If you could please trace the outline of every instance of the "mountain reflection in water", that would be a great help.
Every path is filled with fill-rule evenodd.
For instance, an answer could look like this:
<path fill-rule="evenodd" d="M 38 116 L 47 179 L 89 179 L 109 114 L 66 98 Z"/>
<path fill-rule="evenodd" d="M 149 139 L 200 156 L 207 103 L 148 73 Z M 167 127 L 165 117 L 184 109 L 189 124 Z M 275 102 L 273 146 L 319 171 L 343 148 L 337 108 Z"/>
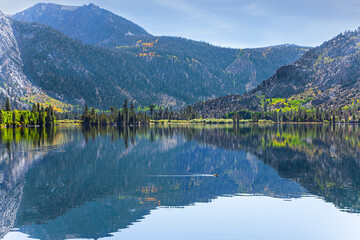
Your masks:
<path fill-rule="evenodd" d="M 220 196 L 231 196 L 245 194 L 266 196 L 285 199 L 298 198 L 308 195 L 316 195 L 343 211 L 354 213 L 360 212 L 360 178 L 359 159 L 360 130 L 357 125 L 279 125 L 206 126 L 200 125 L 178 126 L 160 126 L 124 128 L 76 128 L 38 129 L 0 129 L 1 146 L 0 151 L 0 238 L 5 236 L 11 229 L 16 228 L 34 238 L 43 239 L 84 238 L 97 238 L 109 236 L 113 232 L 126 228 L 142 219 L 160 206 L 171 207 L 182 207 L 201 202 L 209 202 Z M 212 176 L 219 173 L 219 177 Z"/>

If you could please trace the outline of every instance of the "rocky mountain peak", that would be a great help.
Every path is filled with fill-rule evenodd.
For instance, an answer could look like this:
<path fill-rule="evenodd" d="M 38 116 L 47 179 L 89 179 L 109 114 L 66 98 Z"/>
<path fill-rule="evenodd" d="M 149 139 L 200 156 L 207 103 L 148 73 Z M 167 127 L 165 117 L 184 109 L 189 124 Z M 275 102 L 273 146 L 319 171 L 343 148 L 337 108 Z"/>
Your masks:
<path fill-rule="evenodd" d="M 92 3 L 91 3 L 87 5 L 83 5 L 89 8 L 96 9 L 100 9 L 100 7 Z"/>
<path fill-rule="evenodd" d="M 14 96 L 13 89 L 18 89 L 21 100 L 30 103 L 34 100 L 59 104 L 60 109 L 69 109 L 68 104 L 93 106 L 100 109 L 107 109 L 126 99 L 143 106 L 154 103 L 159 105 L 179 108 L 192 103 L 230 94 L 244 93 L 245 89 L 250 89 L 273 74 L 279 66 L 293 62 L 307 50 L 301 47 L 289 46 L 239 50 L 216 47 L 205 43 L 174 37 L 154 37 L 137 25 L 113 13 L 92 4 L 74 7 L 42 3 L 14 15 L 8 24 L 11 37 L 7 38 L 2 41 L 6 47 L 2 53 L 2 57 L 12 49 L 11 57 L 4 57 L 4 63 L 12 65 L 18 75 L 14 80 L 9 67 L 3 69 L 8 73 L 1 79 L 12 81 L 2 87 L 7 95 Z M 26 84 L 28 78 L 32 86 Z M 6 39 L 12 39 L 5 44 Z"/>
<path fill-rule="evenodd" d="M 41 3 L 12 16 L 12 19 L 27 22 L 37 22 L 52 27 L 61 32 L 71 37 L 81 41 L 87 44 L 107 46 L 113 47 L 125 45 L 134 45 L 137 41 L 146 37 L 151 37 L 151 35 L 142 28 L 136 24 L 107 10 L 101 8 L 91 3 L 89 5 L 77 6 L 68 6 L 53 4 L 45 4 Z"/>

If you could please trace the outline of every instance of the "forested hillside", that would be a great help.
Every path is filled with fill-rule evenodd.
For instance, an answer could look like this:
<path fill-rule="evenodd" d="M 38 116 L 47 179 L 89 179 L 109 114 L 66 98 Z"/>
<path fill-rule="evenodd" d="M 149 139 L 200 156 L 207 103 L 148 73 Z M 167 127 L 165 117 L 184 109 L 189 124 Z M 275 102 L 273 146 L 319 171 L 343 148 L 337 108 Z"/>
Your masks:
<path fill-rule="evenodd" d="M 7 20 L 9 32 L 14 35 L 13 39 L 14 47 L 6 41 L 6 32 L 1 32 L 4 49 L 2 56 L 11 49 L 15 49 L 19 56 L 16 73 L 23 74 L 22 84 L 17 84 L 16 88 L 8 89 L 9 84 L 20 79 L 10 72 L 9 68 L 2 69 L 9 77 L 0 79 L 4 84 L 1 98 L 9 97 L 14 106 L 31 106 L 32 102 L 52 103 L 56 109 L 82 108 L 85 104 L 100 109 L 107 109 L 111 106 L 120 107 L 125 98 L 141 107 L 154 104 L 178 110 L 189 104 L 206 101 L 221 96 L 243 93 L 273 74 L 278 67 L 292 62 L 299 58 L 308 49 L 292 45 L 286 45 L 257 49 L 235 49 L 218 47 L 204 42 L 199 42 L 177 37 L 153 36 L 132 22 L 91 4 L 78 7 L 63 6 L 52 4 L 39 4 L 13 16 L 11 20 L 4 16 L 3 21 Z M 19 94 L 14 95 L 14 89 L 18 89 Z"/>
<path fill-rule="evenodd" d="M 306 108 L 347 109 L 358 104 L 360 97 L 360 31 L 356 30 L 343 33 L 330 40 L 325 42 L 320 46 L 309 50 L 299 60 L 292 64 L 279 68 L 273 76 L 248 93 L 243 95 L 233 95 L 220 98 L 203 103 L 196 104 L 194 108 L 205 116 L 223 115 L 229 112 L 238 111 L 242 109 L 248 109 L 257 111 L 266 110 L 282 109 L 286 111 L 291 109 Z"/>
<path fill-rule="evenodd" d="M 230 75 L 225 73 L 213 74 L 205 66 L 193 59 L 178 61 L 164 57 L 160 57 L 153 61 L 149 61 L 145 58 L 125 51 L 115 51 L 83 44 L 66 36 L 51 28 L 36 23 L 30 24 L 19 22 L 13 23 L 24 65 L 24 71 L 34 83 L 54 98 L 74 104 L 86 104 L 99 108 L 106 109 L 110 106 L 122 104 L 124 98 L 142 105 L 147 105 L 154 103 L 176 107 L 183 106 L 187 103 L 192 103 L 202 99 L 206 99 L 232 92 L 232 81 L 229 81 Z"/>
<path fill-rule="evenodd" d="M 92 4 L 86 5 L 79 7 L 69 6 L 65 6 L 54 4 L 39 3 L 32 7 L 12 16 L 12 19 L 27 22 L 35 22 L 44 24 L 52 27 L 60 31 L 73 38 L 88 44 L 92 44 L 106 46 L 127 45 L 131 45 L 135 44 L 137 40 L 152 36 L 142 28 L 134 23 L 126 19 L 116 15 L 106 10 L 100 8 Z"/>

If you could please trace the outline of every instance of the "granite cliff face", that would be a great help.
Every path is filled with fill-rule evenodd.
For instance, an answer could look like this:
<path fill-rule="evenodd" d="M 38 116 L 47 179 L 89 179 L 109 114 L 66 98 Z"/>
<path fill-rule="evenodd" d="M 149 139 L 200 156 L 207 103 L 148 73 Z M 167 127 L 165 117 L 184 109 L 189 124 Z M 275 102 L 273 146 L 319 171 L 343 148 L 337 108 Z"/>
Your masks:
<path fill-rule="evenodd" d="M 260 102 L 261 98 L 311 99 L 306 103 L 306 107 L 315 107 L 336 108 L 345 106 L 353 103 L 360 99 L 360 30 L 355 31 L 349 31 L 339 35 L 328 41 L 324 42 L 321 46 L 311 49 L 302 56 L 299 60 L 292 64 L 286 66 L 280 67 L 272 77 L 264 81 L 254 89 L 243 95 L 233 95 L 220 98 L 203 103 L 196 104 L 194 108 L 205 116 L 221 116 L 227 112 L 236 111 L 243 109 L 260 110 Z"/>
<path fill-rule="evenodd" d="M 290 65 L 280 68 L 275 75 L 266 81 L 251 92 L 252 94 L 265 95 L 270 98 L 277 97 L 288 97 L 297 94 L 305 94 L 310 91 L 316 91 L 314 98 L 314 105 L 324 104 L 329 105 L 337 105 L 339 100 L 347 104 L 351 97 L 359 97 L 360 83 L 360 32 L 357 30 L 352 32 L 348 32 L 341 34 L 317 47 L 310 50 L 296 62 Z"/>
<path fill-rule="evenodd" d="M 16 38 L 15 38 L 12 25 L 12 21 L 8 18 L 0 11 L 0 93 L 1 97 L 24 96 L 30 92 L 32 85 L 27 77 L 23 71 L 23 64 Z"/>
<path fill-rule="evenodd" d="M 305 47 L 301 47 L 294 45 L 284 44 L 286 45 L 282 45 L 262 48 L 250 49 L 240 49 L 236 60 L 230 65 L 226 69 L 226 71 L 233 74 L 238 77 L 241 81 L 245 83 L 246 91 L 250 91 L 263 81 L 273 75 L 279 67 L 287 64 L 292 63 L 299 59 L 309 48 Z"/>

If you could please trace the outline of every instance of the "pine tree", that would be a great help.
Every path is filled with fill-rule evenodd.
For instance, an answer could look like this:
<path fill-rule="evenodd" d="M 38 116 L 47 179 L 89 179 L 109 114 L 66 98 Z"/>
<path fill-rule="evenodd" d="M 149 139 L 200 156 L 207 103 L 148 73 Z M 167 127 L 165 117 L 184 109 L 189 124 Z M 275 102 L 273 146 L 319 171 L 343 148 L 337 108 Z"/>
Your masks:
<path fill-rule="evenodd" d="M 33 113 L 37 111 L 37 107 L 35 103 L 32 105 L 32 111 Z"/>
<path fill-rule="evenodd" d="M 155 106 L 156 105 L 152 104 L 150 106 L 149 104 L 150 113 L 150 117 L 153 117 Z"/>
<path fill-rule="evenodd" d="M 131 124 L 132 124 L 134 125 L 136 121 L 136 118 L 135 107 L 134 103 L 131 103 L 130 110 L 130 120 Z"/>
<path fill-rule="evenodd" d="M 25 126 L 25 119 L 23 114 L 21 114 L 20 118 L 20 122 L 21 126 Z"/>
<path fill-rule="evenodd" d="M 39 124 L 37 125 L 42 126 L 44 126 L 44 118 L 43 114 L 44 114 L 42 110 L 39 114 Z"/>
<path fill-rule="evenodd" d="M 124 117 L 124 122 L 127 123 L 129 122 L 128 109 L 128 102 L 129 101 L 125 100 L 123 106 L 123 115 L 124 113 L 123 119 Z"/>
<path fill-rule="evenodd" d="M 6 99 L 4 109 L 5 107 L 5 111 L 11 111 L 11 106 L 9 98 L 7 97 Z"/>
<path fill-rule="evenodd" d="M 87 125 L 90 124 L 90 120 L 88 107 L 89 106 L 85 105 L 84 110 L 82 116 L 82 118 L 83 124 Z"/>
<path fill-rule="evenodd" d="M 13 111 L 12 118 L 12 122 L 14 127 L 15 127 L 16 121 L 16 113 L 17 112 Z"/>
<path fill-rule="evenodd" d="M 89 118 L 90 118 L 89 122 L 92 124 L 96 124 L 97 122 L 97 116 L 95 110 L 95 109 L 93 106 L 90 111 L 90 115 Z"/>
<path fill-rule="evenodd" d="M 46 112 L 47 114 L 45 120 L 45 124 L 46 126 L 50 126 L 54 125 L 54 114 L 52 106 L 50 104 L 50 106 L 46 108 Z"/>

